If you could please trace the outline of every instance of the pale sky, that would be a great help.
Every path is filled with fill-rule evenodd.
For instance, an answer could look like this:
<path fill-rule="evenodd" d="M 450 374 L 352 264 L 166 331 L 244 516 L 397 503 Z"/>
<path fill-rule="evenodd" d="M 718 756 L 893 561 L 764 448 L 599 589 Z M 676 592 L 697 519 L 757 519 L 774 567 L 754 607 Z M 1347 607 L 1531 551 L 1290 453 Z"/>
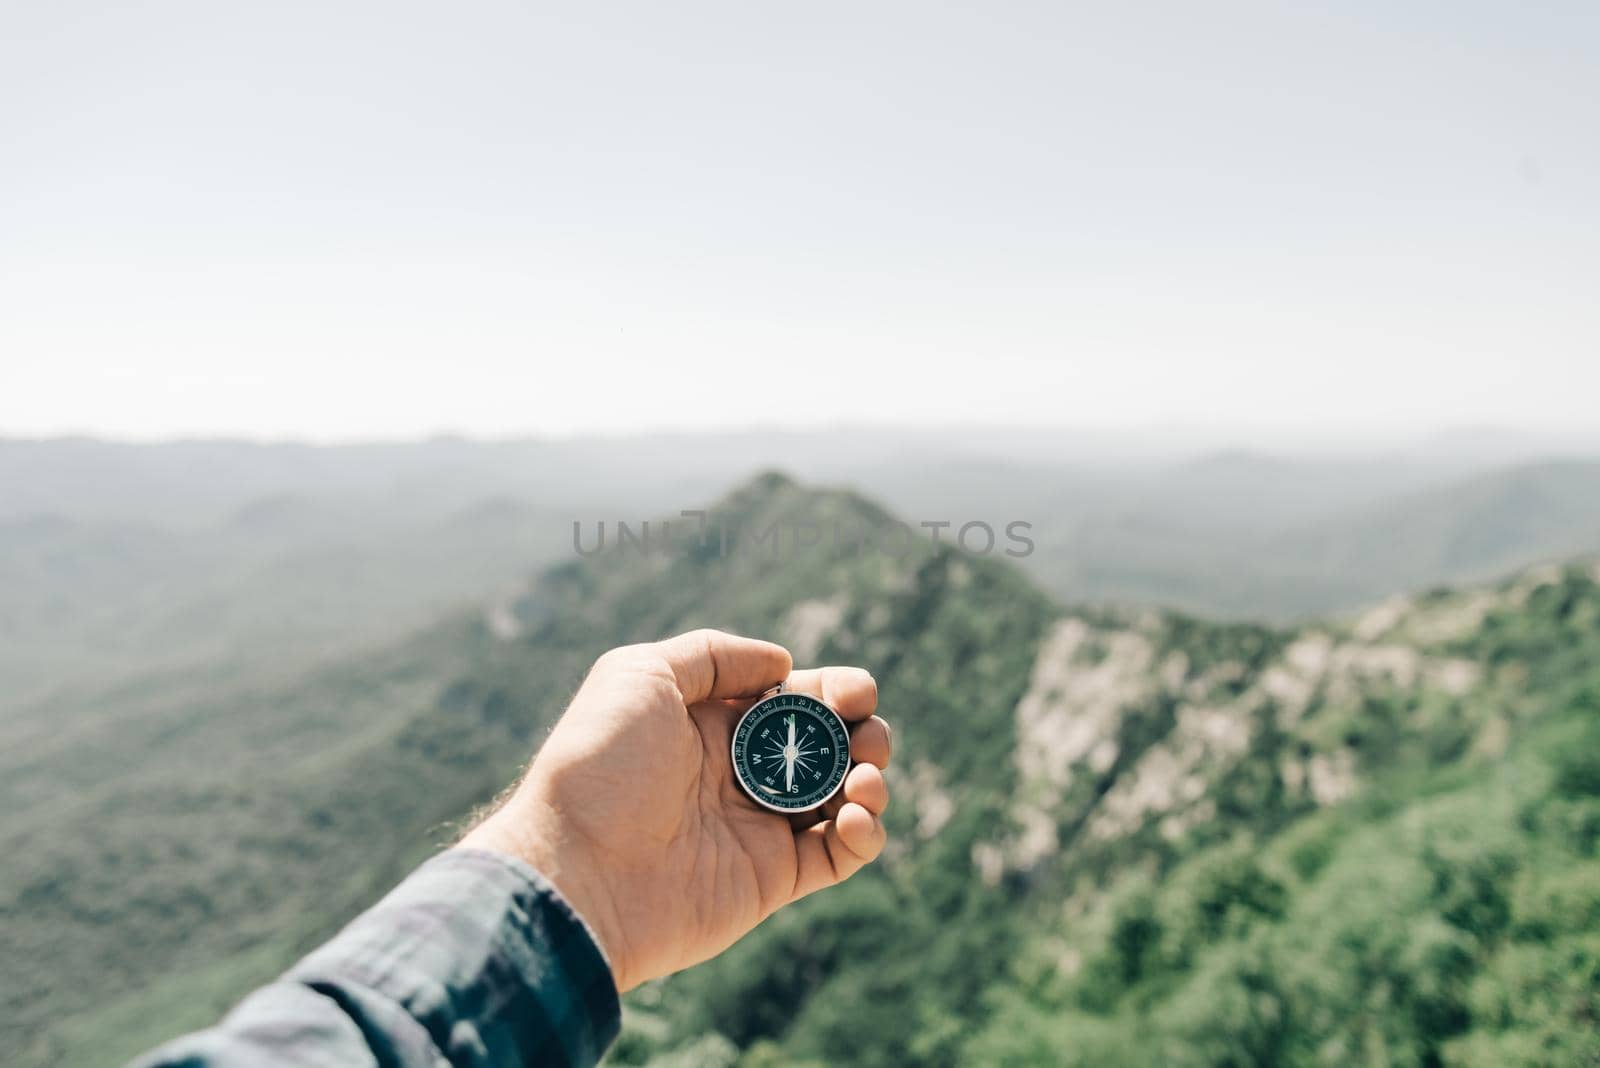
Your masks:
<path fill-rule="evenodd" d="M 491 435 L 746 427 L 766 419 L 1082 427 L 1198 425 L 1592 428 L 1600 372 L 1600 5 L 1449 3 L 1296 4 L 726 3 L 93 3 L 59 0 L 0 9 L 0 435 L 82 432 L 135 437 L 224 434 L 350 439 L 450 432 Z"/>

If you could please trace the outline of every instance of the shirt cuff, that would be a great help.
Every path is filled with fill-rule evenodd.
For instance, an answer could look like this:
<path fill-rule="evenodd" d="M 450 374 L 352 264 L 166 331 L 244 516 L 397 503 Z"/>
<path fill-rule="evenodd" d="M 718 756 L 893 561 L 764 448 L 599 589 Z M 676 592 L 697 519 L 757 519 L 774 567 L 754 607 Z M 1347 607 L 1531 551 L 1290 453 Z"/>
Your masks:
<path fill-rule="evenodd" d="M 595 1064 L 621 1028 L 619 999 L 611 970 L 588 926 L 548 881 L 519 859 L 491 851 L 458 848 L 447 850 L 422 865 L 384 899 L 294 969 L 289 977 L 316 986 L 350 979 L 404 1010 L 453 1064 L 562 1064 L 580 1068 Z"/>

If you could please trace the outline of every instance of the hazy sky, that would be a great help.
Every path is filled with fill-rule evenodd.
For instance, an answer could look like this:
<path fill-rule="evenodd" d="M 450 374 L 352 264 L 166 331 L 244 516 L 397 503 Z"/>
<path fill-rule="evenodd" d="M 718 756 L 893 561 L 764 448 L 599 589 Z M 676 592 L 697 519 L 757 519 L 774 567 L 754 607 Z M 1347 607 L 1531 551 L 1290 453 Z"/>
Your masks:
<path fill-rule="evenodd" d="M 1307 427 L 1594 426 L 1600 372 L 1600 4 L 1445 3 L 1298 4 L 736 3 L 84 3 L 7 3 L 0 14 L 0 434 L 403 436 L 445 430 L 491 434 L 746 426 L 764 418 L 1089 427 L 1191 423 L 1289 432 Z"/>

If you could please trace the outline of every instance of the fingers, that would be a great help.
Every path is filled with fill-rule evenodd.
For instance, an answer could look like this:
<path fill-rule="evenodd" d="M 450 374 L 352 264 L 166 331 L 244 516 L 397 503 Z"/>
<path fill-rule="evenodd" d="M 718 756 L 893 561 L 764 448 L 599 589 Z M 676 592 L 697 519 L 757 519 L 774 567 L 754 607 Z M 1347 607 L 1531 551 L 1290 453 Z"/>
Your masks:
<path fill-rule="evenodd" d="M 798 830 L 836 817 L 845 805 L 852 802 L 860 804 L 874 814 L 881 816 L 888 804 L 887 786 L 881 771 L 874 765 L 859 765 L 851 769 L 841 790 L 819 810 L 792 818 L 792 826 Z"/>
<path fill-rule="evenodd" d="M 886 833 L 880 817 L 888 804 L 887 788 L 880 770 L 872 764 L 858 764 L 847 776 L 843 790 L 845 801 L 834 817 L 795 833 L 798 864 L 795 894 L 797 898 L 843 881 L 881 853 L 886 840 Z"/>
<path fill-rule="evenodd" d="M 713 698 L 726 698 L 757 693 L 789 675 L 793 663 L 787 650 L 777 644 L 708 629 L 685 633 L 655 644 L 654 649 L 670 666 L 685 703 L 691 704 Z"/>
<path fill-rule="evenodd" d="M 871 715 L 877 706 L 877 689 L 875 679 L 863 668 L 834 666 L 801 670 L 790 673 L 784 683 L 786 690 L 815 697 L 830 705 L 847 721 L 859 721 Z"/>
<path fill-rule="evenodd" d="M 845 806 L 833 823 L 836 835 L 849 851 L 860 863 L 858 867 L 877 858 L 886 842 L 886 832 L 880 819 L 872 814 L 863 806 L 852 803 Z"/>
<path fill-rule="evenodd" d="M 852 770 L 843 790 L 818 811 L 789 816 L 791 825 L 797 831 L 837 816 L 840 808 L 848 801 L 860 801 L 876 814 L 880 815 L 887 800 L 887 793 L 884 787 L 884 803 L 876 806 L 867 803 L 865 799 L 851 796 L 852 781 L 862 766 L 869 766 L 876 773 L 887 767 L 892 753 L 892 730 L 886 721 L 876 716 L 872 716 L 856 724 L 851 731 L 851 758 L 859 766 Z M 877 774 L 877 783 L 882 784 L 882 774 Z"/>
<path fill-rule="evenodd" d="M 887 767 L 892 751 L 892 731 L 887 722 L 880 717 L 872 716 L 855 726 L 851 732 L 851 755 L 853 760 L 859 764 L 875 765 L 879 770 Z"/>
<path fill-rule="evenodd" d="M 876 766 L 869 764 L 859 764 L 851 770 L 844 783 L 843 792 L 846 802 L 862 806 L 872 815 L 881 816 L 889 802 L 887 787 L 882 773 Z"/>
<path fill-rule="evenodd" d="M 795 836 L 798 862 L 794 897 L 798 898 L 843 881 L 879 855 L 885 842 L 885 833 L 881 820 L 861 805 L 852 802 L 846 804 L 835 818 L 798 832 Z"/>

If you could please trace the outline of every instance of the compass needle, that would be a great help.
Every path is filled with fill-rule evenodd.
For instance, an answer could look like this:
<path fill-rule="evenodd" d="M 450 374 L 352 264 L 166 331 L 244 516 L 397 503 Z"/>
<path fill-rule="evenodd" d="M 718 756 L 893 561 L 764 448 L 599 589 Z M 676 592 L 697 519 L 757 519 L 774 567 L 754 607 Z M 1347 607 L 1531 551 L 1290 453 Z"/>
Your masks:
<path fill-rule="evenodd" d="M 736 780 L 759 805 L 782 812 L 806 812 L 822 806 L 840 790 L 849 767 L 849 733 L 841 717 L 827 704 L 806 694 L 780 692 L 760 699 L 744 713 L 735 730 L 732 753 Z"/>

